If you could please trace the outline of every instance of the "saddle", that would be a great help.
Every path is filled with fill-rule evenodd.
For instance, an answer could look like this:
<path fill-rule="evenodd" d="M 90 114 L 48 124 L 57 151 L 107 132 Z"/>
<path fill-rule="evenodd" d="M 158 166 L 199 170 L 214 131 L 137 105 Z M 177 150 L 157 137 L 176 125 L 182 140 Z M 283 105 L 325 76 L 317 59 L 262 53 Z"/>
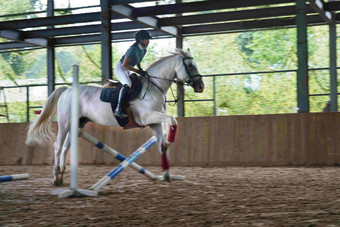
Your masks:
<path fill-rule="evenodd" d="M 126 129 L 137 128 L 141 128 L 146 127 L 137 124 L 134 118 L 130 107 L 129 106 L 129 102 L 137 98 L 140 93 L 142 89 L 142 85 L 140 77 L 135 74 L 131 74 L 130 77 L 132 84 L 131 88 L 125 98 L 123 105 L 122 111 L 123 115 L 127 115 L 127 117 L 121 117 L 115 116 L 117 121 L 122 128 Z M 111 80 L 107 80 L 107 83 L 103 85 L 103 88 L 101 92 L 100 99 L 102 101 L 111 103 L 112 113 L 115 110 L 118 102 L 119 93 L 123 85 L 118 81 Z"/>

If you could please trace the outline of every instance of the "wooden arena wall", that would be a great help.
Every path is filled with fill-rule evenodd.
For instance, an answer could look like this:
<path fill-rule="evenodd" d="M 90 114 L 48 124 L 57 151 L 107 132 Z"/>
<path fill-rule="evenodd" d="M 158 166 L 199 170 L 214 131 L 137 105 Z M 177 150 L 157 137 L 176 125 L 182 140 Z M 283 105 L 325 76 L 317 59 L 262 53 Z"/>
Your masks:
<path fill-rule="evenodd" d="M 177 118 L 179 125 L 175 143 L 171 145 L 170 158 L 172 165 L 181 166 L 327 166 L 340 164 L 340 113 L 307 113 L 303 114 L 293 114 L 238 116 L 201 117 Z M 5 123 L 0 125 L 0 164 L 20 165 L 31 164 L 52 164 L 54 159 L 53 142 L 41 146 L 29 147 L 24 144 L 28 123 Z M 125 130 L 119 128 L 107 127 L 89 123 L 84 130 L 125 155 L 130 154 L 153 135 L 150 128 Z M 117 164 L 118 162 L 108 155 L 83 139 L 79 139 L 79 161 L 83 164 Z M 155 146 L 136 161 L 142 165 L 160 165 L 160 155 Z"/>

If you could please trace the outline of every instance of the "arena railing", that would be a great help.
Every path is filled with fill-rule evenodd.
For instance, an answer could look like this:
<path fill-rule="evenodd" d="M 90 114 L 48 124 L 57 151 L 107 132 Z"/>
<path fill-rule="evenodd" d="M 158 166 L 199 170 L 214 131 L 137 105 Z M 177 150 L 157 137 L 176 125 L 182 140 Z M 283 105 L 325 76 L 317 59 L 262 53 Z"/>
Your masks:
<path fill-rule="evenodd" d="M 290 70 L 283 70 L 263 71 L 245 72 L 229 73 L 215 74 L 203 75 L 203 78 L 213 78 L 212 98 L 208 99 L 185 99 L 184 102 L 213 102 L 213 112 L 216 116 L 216 90 L 217 86 L 216 82 L 216 78 L 221 77 L 230 77 L 246 75 L 251 75 L 262 74 L 266 75 L 278 73 L 296 73 L 297 71 L 295 68 Z M 27 84 L 29 85 L 9 86 L 3 86 L 4 90 L 8 89 L 25 88 L 26 90 L 26 121 L 29 122 L 30 120 L 30 109 L 41 109 L 43 106 L 30 106 L 30 88 L 35 87 L 46 87 L 47 89 L 48 84 Z M 101 84 L 101 81 L 90 81 L 86 82 L 80 82 L 80 84 L 87 84 L 91 83 L 96 84 Z M 331 95 L 328 93 L 321 94 L 309 94 L 309 96 L 326 96 Z M 309 70 L 311 71 L 316 70 L 314 71 L 323 70 L 329 70 L 329 68 L 314 68 Z M 54 85 L 58 86 L 67 85 L 71 85 L 71 83 L 57 83 Z M 167 103 L 174 103 L 176 100 L 168 100 Z M 337 68 L 340 69 L 340 67 Z"/>

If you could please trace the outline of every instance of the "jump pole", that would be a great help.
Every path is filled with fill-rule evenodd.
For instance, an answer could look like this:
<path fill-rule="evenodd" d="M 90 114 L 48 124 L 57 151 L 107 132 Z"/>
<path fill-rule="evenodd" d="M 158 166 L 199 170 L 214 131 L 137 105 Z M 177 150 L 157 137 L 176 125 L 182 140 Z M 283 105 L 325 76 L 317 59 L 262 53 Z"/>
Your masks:
<path fill-rule="evenodd" d="M 79 129 L 79 137 L 81 137 L 87 141 L 93 144 L 98 148 L 111 155 L 116 159 L 121 162 L 123 162 L 126 158 L 126 157 L 107 145 L 103 143 L 89 134 Z M 141 166 L 134 162 L 133 162 L 129 165 L 138 172 L 144 175 L 153 180 L 155 180 L 158 178 L 155 175 Z"/>
<path fill-rule="evenodd" d="M 121 163 L 114 169 L 100 180 L 97 183 L 90 187 L 90 189 L 96 192 L 100 191 L 103 187 L 107 185 L 110 181 L 120 173 L 128 166 L 132 163 L 154 144 L 157 142 L 157 137 L 153 136 L 145 143 L 140 147 L 132 154 Z"/>
<path fill-rule="evenodd" d="M 80 129 L 79 130 L 79 137 L 81 137 L 94 145 L 98 148 L 111 155 L 116 159 L 121 162 L 123 162 L 126 158 L 125 156 L 120 153 L 109 146 L 100 141 L 86 132 Z M 163 175 L 155 175 L 141 166 L 134 162 L 133 162 L 129 165 L 138 172 L 148 177 L 149 179 L 154 180 L 163 181 L 165 180 Z M 184 180 L 185 178 L 184 176 L 180 175 L 171 175 L 172 180 Z"/>
<path fill-rule="evenodd" d="M 16 174 L 12 175 L 0 176 L 0 182 L 11 181 L 17 180 L 21 180 L 28 179 L 29 178 L 29 174 L 27 173 L 23 173 L 25 174 Z"/>
<path fill-rule="evenodd" d="M 60 198 L 80 196 L 98 196 L 98 193 L 94 191 L 83 189 L 78 189 L 78 137 L 79 119 L 78 114 L 79 116 L 79 86 L 78 82 L 79 66 L 77 65 L 73 65 L 73 74 L 72 95 L 71 118 L 71 129 L 70 133 L 71 139 L 71 166 L 70 189 L 61 191 L 59 190 L 52 191 L 51 194 L 56 195 Z"/>

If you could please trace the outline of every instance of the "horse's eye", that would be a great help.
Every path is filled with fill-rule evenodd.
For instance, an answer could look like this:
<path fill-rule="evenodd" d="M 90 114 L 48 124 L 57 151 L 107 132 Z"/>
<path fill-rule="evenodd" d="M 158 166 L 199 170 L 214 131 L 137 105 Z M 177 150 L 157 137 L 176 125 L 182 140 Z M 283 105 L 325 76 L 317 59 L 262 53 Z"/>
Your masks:
<path fill-rule="evenodd" d="M 189 69 L 193 69 L 194 68 L 192 64 L 189 64 L 188 67 Z"/>

